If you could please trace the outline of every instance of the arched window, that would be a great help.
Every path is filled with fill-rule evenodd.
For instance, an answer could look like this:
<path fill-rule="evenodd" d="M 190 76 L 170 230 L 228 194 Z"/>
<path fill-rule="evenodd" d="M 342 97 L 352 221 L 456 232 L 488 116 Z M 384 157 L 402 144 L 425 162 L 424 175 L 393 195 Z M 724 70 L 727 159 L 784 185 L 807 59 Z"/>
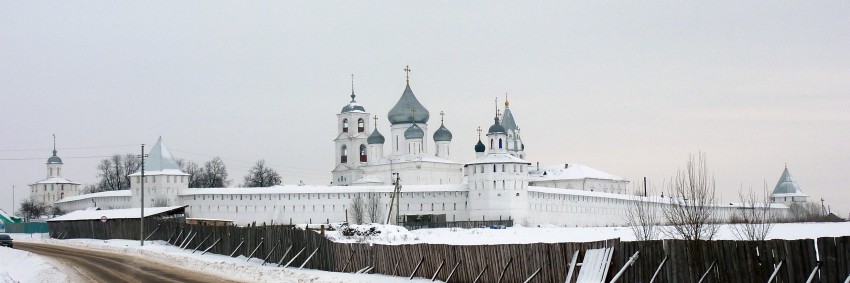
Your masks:
<path fill-rule="evenodd" d="M 341 151 L 340 162 L 343 163 L 347 163 L 347 159 L 348 151 L 346 145 L 344 145 L 341 147 Z"/>
<path fill-rule="evenodd" d="M 363 119 L 361 118 L 359 118 L 358 121 L 358 133 L 364 132 L 365 130 L 365 124 Z"/>
<path fill-rule="evenodd" d="M 365 145 L 361 145 L 360 148 L 360 162 L 367 162 L 367 158 L 366 147 Z"/>
<path fill-rule="evenodd" d="M 342 132 L 347 133 L 348 131 L 349 123 L 348 125 L 348 120 L 346 119 L 344 119 L 342 123 L 343 123 L 343 125 Z"/>
<path fill-rule="evenodd" d="M 499 140 L 499 149 L 502 149 L 503 147 L 503 142 L 501 138 Z"/>
<path fill-rule="evenodd" d="M 490 149 L 492 150 L 494 147 L 494 141 L 495 140 L 491 139 L 490 144 Z"/>

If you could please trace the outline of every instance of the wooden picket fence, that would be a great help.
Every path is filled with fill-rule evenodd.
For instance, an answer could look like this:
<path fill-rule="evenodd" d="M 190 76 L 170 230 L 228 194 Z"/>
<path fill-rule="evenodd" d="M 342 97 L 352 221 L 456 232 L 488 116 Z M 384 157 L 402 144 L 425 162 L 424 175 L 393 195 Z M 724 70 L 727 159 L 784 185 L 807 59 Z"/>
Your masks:
<path fill-rule="evenodd" d="M 773 282 L 805 282 L 817 267 L 813 282 L 843 282 L 850 274 L 850 236 L 844 237 L 794 240 L 742 241 L 701 241 L 663 240 L 632 242 L 622 242 L 617 239 L 582 243 L 554 243 L 479 245 L 412 244 L 394 245 L 332 242 L 316 231 L 293 230 L 291 226 L 262 226 L 248 227 L 189 225 L 175 220 L 146 220 L 147 240 L 160 240 L 196 253 L 212 253 L 236 257 L 240 256 L 261 259 L 268 265 L 298 267 L 338 272 L 359 272 L 431 279 L 455 282 L 526 282 L 565 282 L 570 260 L 576 251 L 580 251 L 579 263 L 587 250 L 608 247 L 615 247 L 607 278 L 612 279 L 637 251 L 639 258 L 621 274 L 618 282 L 650 282 L 655 274 L 655 282 L 767 282 L 773 276 Z M 126 220 L 49 222 L 50 233 L 53 238 L 139 239 L 139 219 Z"/>

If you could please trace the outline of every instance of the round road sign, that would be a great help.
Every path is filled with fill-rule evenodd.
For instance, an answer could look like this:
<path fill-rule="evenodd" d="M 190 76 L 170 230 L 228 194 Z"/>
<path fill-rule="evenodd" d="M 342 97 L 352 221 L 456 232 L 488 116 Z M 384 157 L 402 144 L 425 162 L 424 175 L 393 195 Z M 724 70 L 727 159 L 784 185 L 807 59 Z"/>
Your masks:
<path fill-rule="evenodd" d="M 107 217 L 105 216 L 103 216 L 100 218 L 101 222 L 106 222 L 107 221 Z"/>

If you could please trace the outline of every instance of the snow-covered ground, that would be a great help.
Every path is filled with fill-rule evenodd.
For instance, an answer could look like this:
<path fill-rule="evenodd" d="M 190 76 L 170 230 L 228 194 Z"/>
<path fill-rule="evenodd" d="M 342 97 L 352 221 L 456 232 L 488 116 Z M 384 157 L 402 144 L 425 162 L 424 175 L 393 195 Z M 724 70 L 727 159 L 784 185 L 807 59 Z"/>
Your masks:
<path fill-rule="evenodd" d="M 0 283 L 32 282 L 41 283 L 49 283 L 74 282 L 67 274 L 59 264 L 54 261 L 29 252 L 4 247 L 0 247 Z"/>
<path fill-rule="evenodd" d="M 141 257 L 174 266 L 195 270 L 233 280 L 249 282 L 402 282 L 432 282 L 421 278 L 411 281 L 406 278 L 371 274 L 361 274 L 339 273 L 305 269 L 300 270 L 291 267 L 286 269 L 269 265 L 263 266 L 261 259 L 252 259 L 246 262 L 246 258 L 242 256 L 235 258 L 221 255 L 211 254 L 200 255 L 200 251 L 193 254 L 190 249 L 184 250 L 168 245 L 163 241 L 147 241 L 144 247 L 140 246 L 138 241 L 124 240 L 105 240 L 82 239 L 61 240 L 49 239 L 43 234 L 10 234 L 15 241 L 28 242 L 36 242 L 65 245 L 96 250 L 100 250 Z M 23 251 L 0 248 L 0 283 L 13 282 L 69 282 L 61 279 L 42 281 L 37 276 L 36 271 L 27 271 L 22 274 L 14 273 L 8 268 L 17 269 L 26 269 L 32 266 L 47 269 L 51 267 L 49 260 L 33 255 L 28 257 L 38 260 L 19 263 L 7 267 L 4 263 L 20 256 L 31 254 Z M 4 280 L 3 274 L 9 274 L 8 279 Z M 7 252 L 12 256 L 8 257 L 3 252 Z"/>
<path fill-rule="evenodd" d="M 619 238 L 624 241 L 635 241 L 631 228 L 625 227 L 511 227 L 505 229 L 489 229 L 485 228 L 467 229 L 444 228 L 432 229 L 423 229 L 408 231 L 402 227 L 373 224 L 374 225 L 352 225 L 362 230 L 366 228 L 375 227 L 383 232 L 379 234 L 370 236 L 343 236 L 340 231 L 327 231 L 328 238 L 338 242 L 368 242 L 386 244 L 399 244 L 422 243 L 466 245 L 489 244 L 546 243 L 569 242 L 585 242 Z M 770 239 L 799 239 L 825 237 L 850 236 L 850 222 L 838 223 L 779 223 L 774 226 L 768 237 Z M 716 239 L 721 240 L 736 240 L 729 225 L 723 225 L 720 229 Z"/>

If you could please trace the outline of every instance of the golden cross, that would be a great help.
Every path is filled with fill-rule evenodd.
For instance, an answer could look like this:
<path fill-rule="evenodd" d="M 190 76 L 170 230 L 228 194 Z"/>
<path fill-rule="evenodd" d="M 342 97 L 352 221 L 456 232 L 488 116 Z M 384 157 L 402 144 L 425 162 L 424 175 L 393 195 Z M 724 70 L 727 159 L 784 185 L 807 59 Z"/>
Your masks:
<path fill-rule="evenodd" d="M 439 113 L 441 117 L 441 123 L 442 123 L 444 119 L 444 115 L 445 115 L 443 111 L 442 111 Z"/>
<path fill-rule="evenodd" d="M 409 65 L 407 65 L 404 70 L 406 73 L 406 81 L 409 85 L 409 75 L 411 71 L 411 68 L 410 70 Z"/>
<path fill-rule="evenodd" d="M 376 129 L 377 127 L 377 125 L 378 117 L 376 116 L 373 117 L 374 121 L 374 125 Z"/>
<path fill-rule="evenodd" d="M 481 127 L 479 126 L 477 129 L 479 139 L 480 139 L 480 135 L 482 131 Z"/>

